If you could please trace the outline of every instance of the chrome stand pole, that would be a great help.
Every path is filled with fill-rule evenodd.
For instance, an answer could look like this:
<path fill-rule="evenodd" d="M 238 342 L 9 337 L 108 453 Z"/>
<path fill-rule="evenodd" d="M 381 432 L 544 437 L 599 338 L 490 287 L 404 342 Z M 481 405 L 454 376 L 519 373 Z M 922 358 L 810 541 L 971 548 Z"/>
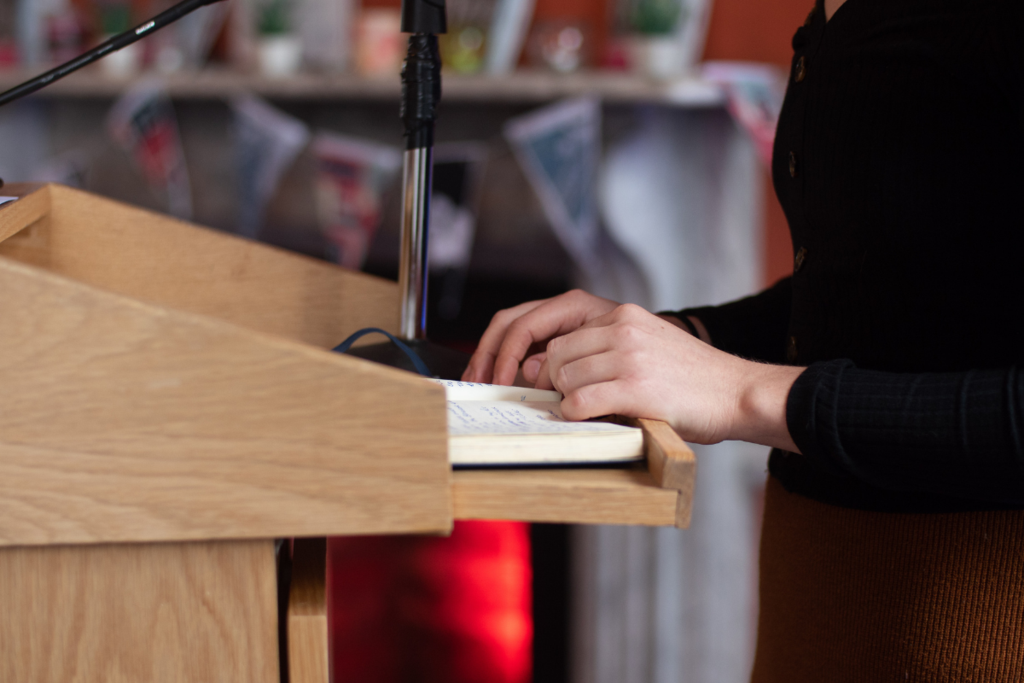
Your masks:
<path fill-rule="evenodd" d="M 427 292 L 428 280 L 428 253 L 430 204 L 432 188 L 433 147 L 424 147 L 404 151 L 404 199 L 399 268 L 399 286 L 401 294 L 401 319 L 400 336 L 409 340 L 426 339 Z"/>
<path fill-rule="evenodd" d="M 441 97 L 441 62 L 436 31 L 423 32 L 416 24 L 428 24 L 443 31 L 443 8 L 440 17 L 436 14 L 437 6 L 428 5 L 430 23 L 414 11 L 419 6 L 407 3 L 404 30 L 413 31 L 409 38 L 408 54 L 402 72 L 402 100 L 401 115 L 405 128 L 406 150 L 404 156 L 404 188 L 399 277 L 401 296 L 401 337 L 413 341 L 426 339 L 429 230 L 434 134 L 437 106 Z"/>

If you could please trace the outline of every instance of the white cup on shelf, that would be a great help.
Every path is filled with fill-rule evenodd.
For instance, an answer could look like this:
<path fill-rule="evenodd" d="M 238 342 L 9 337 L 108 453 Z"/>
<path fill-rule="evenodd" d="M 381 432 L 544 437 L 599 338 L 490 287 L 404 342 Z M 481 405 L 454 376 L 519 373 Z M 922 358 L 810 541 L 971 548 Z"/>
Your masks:
<path fill-rule="evenodd" d="M 279 78 L 293 75 L 299 71 L 302 62 L 303 48 L 301 38 L 294 34 L 265 35 L 259 39 L 259 61 L 261 73 L 265 76 L 273 78 Z"/>

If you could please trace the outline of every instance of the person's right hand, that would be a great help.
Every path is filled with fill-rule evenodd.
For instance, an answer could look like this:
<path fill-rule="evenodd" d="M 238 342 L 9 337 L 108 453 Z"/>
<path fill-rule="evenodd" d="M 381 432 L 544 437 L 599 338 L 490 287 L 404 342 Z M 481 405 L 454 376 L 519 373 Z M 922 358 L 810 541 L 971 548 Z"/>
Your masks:
<path fill-rule="evenodd" d="M 546 354 L 542 351 L 529 355 L 531 349 L 544 348 L 549 340 L 573 331 L 592 320 L 613 310 L 620 305 L 616 302 L 595 296 L 580 290 L 574 290 L 550 299 L 530 302 L 498 312 L 485 332 L 462 377 L 462 381 L 511 385 L 522 362 L 524 378 L 531 383 L 535 383 Z"/>

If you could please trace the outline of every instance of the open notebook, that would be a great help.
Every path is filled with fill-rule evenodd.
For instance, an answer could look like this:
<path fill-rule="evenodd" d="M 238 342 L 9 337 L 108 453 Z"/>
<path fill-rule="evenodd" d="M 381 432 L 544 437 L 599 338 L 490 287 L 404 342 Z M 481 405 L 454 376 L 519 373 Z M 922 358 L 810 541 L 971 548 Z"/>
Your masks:
<path fill-rule="evenodd" d="M 561 396 L 558 392 L 432 379 L 446 388 L 448 407 L 449 454 L 452 465 L 533 465 L 580 464 L 629 462 L 643 459 L 643 438 L 641 429 L 599 421 L 569 422 L 562 417 L 560 407 Z"/>

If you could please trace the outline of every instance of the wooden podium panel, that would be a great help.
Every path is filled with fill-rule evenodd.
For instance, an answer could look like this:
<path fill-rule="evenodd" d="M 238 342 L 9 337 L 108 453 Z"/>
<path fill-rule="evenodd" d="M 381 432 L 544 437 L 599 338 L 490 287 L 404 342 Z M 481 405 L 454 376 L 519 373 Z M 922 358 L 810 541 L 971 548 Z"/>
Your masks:
<path fill-rule="evenodd" d="M 663 526 L 675 526 L 679 491 L 660 488 L 648 472 L 643 470 L 599 469 L 571 470 L 567 470 L 457 471 L 453 478 L 453 500 L 456 519 L 516 519 L 521 521 L 590 524 L 628 524 Z"/>
<path fill-rule="evenodd" d="M 73 681 L 190 683 L 201 682 L 278 683 L 276 579 L 273 569 L 273 543 L 269 541 L 4 549 L 0 568 L 0 680 L 13 682 L 64 683 Z"/>
<path fill-rule="evenodd" d="M 0 373 L 5 391 L 0 392 L 0 545 L 166 541 L 372 533 L 446 531 L 451 525 L 444 390 L 405 373 L 243 330 L 223 322 L 151 307 L 0 258 Z"/>

